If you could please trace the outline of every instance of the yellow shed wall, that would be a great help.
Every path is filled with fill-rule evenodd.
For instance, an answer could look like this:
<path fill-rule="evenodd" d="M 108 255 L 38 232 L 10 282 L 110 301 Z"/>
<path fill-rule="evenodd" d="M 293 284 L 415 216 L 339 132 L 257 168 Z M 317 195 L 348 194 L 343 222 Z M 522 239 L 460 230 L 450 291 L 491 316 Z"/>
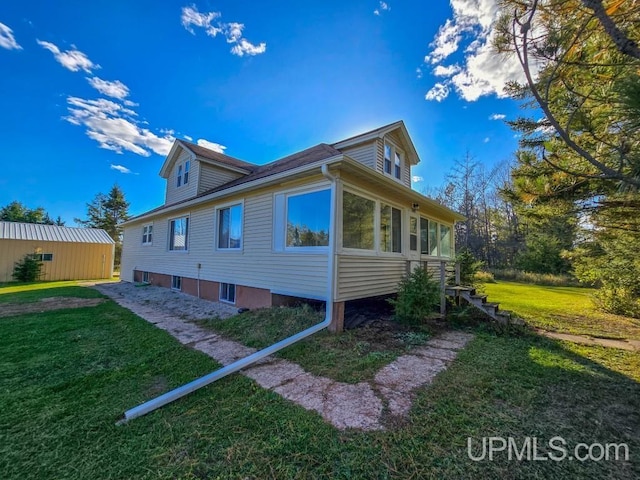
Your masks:
<path fill-rule="evenodd" d="M 75 280 L 109 278 L 113 275 L 114 244 L 75 243 L 26 240 L 0 240 L 0 282 L 13 281 L 12 274 L 15 263 L 19 261 L 27 254 L 36 253 L 53 254 L 53 260 L 43 262 L 41 280 L 51 281 L 56 280 Z"/>

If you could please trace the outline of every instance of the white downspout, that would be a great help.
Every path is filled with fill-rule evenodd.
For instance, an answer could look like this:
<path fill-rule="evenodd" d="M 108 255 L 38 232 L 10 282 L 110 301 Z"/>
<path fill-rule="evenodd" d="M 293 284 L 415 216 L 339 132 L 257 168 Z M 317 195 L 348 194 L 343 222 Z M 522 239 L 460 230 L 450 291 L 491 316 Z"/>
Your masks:
<path fill-rule="evenodd" d="M 305 330 L 287 338 L 255 353 L 206 375 L 124 412 L 123 417 L 116 424 L 121 425 L 135 418 L 142 416 L 216 381 L 240 370 L 329 326 L 332 320 L 332 316 L 334 293 L 334 284 L 336 232 L 336 214 L 337 204 L 336 177 L 329 173 L 327 165 L 323 164 L 321 168 L 322 173 L 331 183 L 330 241 L 327 263 L 327 296 L 325 317 L 323 321 Z"/>

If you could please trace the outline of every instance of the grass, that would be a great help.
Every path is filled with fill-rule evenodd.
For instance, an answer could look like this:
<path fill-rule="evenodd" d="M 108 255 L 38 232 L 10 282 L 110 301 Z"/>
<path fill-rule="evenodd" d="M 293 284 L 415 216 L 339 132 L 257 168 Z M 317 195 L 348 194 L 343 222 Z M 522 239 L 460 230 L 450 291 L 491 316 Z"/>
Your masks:
<path fill-rule="evenodd" d="M 501 337 L 478 331 L 475 339 L 430 387 L 419 390 L 408 420 L 381 432 L 338 431 L 322 421 L 320 417 L 289 402 L 240 375 L 234 375 L 120 428 L 113 425 L 123 410 L 216 368 L 216 363 L 202 353 L 188 349 L 163 332 L 110 301 L 91 308 L 70 309 L 0 319 L 0 449 L 0 479 L 173 478 L 279 478 L 361 478 L 384 479 L 417 478 L 606 478 L 631 479 L 640 477 L 640 362 L 639 355 L 614 349 L 576 346 L 535 336 Z M 467 455 L 467 437 L 479 443 L 484 436 L 511 436 L 520 442 L 535 435 L 543 445 L 554 436 L 562 436 L 571 448 L 579 442 L 627 442 L 631 455 L 630 461 L 508 461 L 505 454 L 497 454 L 494 461 L 472 462 Z M 54 284 L 42 293 L 49 297 Z"/>
<path fill-rule="evenodd" d="M 640 339 L 640 320 L 617 315 L 603 313 L 597 310 L 591 299 L 595 290 L 587 288 L 573 287 L 554 287 L 534 285 L 512 282 L 500 281 L 496 283 L 489 283 L 482 285 L 490 301 L 500 303 L 500 308 L 513 311 L 524 319 L 532 326 L 551 331 L 608 338 L 617 338 Z"/>
<path fill-rule="evenodd" d="M 299 364 L 306 370 L 314 374 L 331 378 L 338 381 L 350 383 L 371 380 L 377 371 L 401 355 L 426 342 L 429 336 L 426 332 L 410 332 L 400 328 L 396 331 L 374 328 L 363 328 L 344 332 L 340 335 L 331 334 L 325 330 L 291 346 L 275 355 Z M 224 320 L 201 321 L 202 325 L 253 348 L 264 348 L 322 321 L 325 313 L 316 311 L 307 306 L 293 308 L 275 308 L 252 311 Z"/>

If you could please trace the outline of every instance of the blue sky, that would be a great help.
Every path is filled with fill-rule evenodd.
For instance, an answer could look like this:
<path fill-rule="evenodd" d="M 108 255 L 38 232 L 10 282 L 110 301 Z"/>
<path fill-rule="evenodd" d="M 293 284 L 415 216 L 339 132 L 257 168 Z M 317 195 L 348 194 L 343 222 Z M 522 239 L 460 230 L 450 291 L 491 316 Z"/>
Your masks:
<path fill-rule="evenodd" d="M 355 0 L 215 2 L 139 1 L 52 2 L 27 0 L 0 4 L 0 137 L 4 151 L 0 179 L 0 207 L 16 199 L 32 208 L 39 206 L 73 226 L 73 217 L 85 217 L 86 203 L 118 182 L 131 204 L 130 212 L 137 215 L 164 202 L 164 181 L 157 175 L 174 137 L 190 139 L 252 163 L 265 163 L 321 142 L 330 143 L 400 119 L 405 121 L 422 161 L 414 171 L 418 192 L 441 184 L 454 163 L 468 152 L 488 167 L 510 158 L 518 143 L 502 119 L 517 116 L 518 105 L 502 96 L 501 84 L 516 74 L 513 66 L 489 53 L 490 24 L 497 11 L 494 0 L 453 0 L 449 2 Z"/>

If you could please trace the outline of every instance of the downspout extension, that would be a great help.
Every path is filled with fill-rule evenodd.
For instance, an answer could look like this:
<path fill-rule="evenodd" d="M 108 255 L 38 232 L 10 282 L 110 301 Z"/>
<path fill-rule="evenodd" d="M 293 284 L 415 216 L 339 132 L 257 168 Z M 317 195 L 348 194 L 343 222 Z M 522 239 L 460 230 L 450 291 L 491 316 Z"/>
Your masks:
<path fill-rule="evenodd" d="M 328 259 L 328 286 L 325 317 L 323 321 L 305 330 L 287 338 L 255 353 L 206 375 L 124 412 L 123 416 L 115 425 L 122 425 L 133 419 L 142 416 L 216 381 L 240 370 L 276 352 L 328 327 L 331 324 L 334 294 L 333 279 L 334 275 L 335 243 L 335 220 L 336 198 L 336 177 L 329 173 L 327 165 L 323 164 L 321 168 L 322 174 L 332 183 L 331 188 L 330 240 L 330 249 Z"/>

